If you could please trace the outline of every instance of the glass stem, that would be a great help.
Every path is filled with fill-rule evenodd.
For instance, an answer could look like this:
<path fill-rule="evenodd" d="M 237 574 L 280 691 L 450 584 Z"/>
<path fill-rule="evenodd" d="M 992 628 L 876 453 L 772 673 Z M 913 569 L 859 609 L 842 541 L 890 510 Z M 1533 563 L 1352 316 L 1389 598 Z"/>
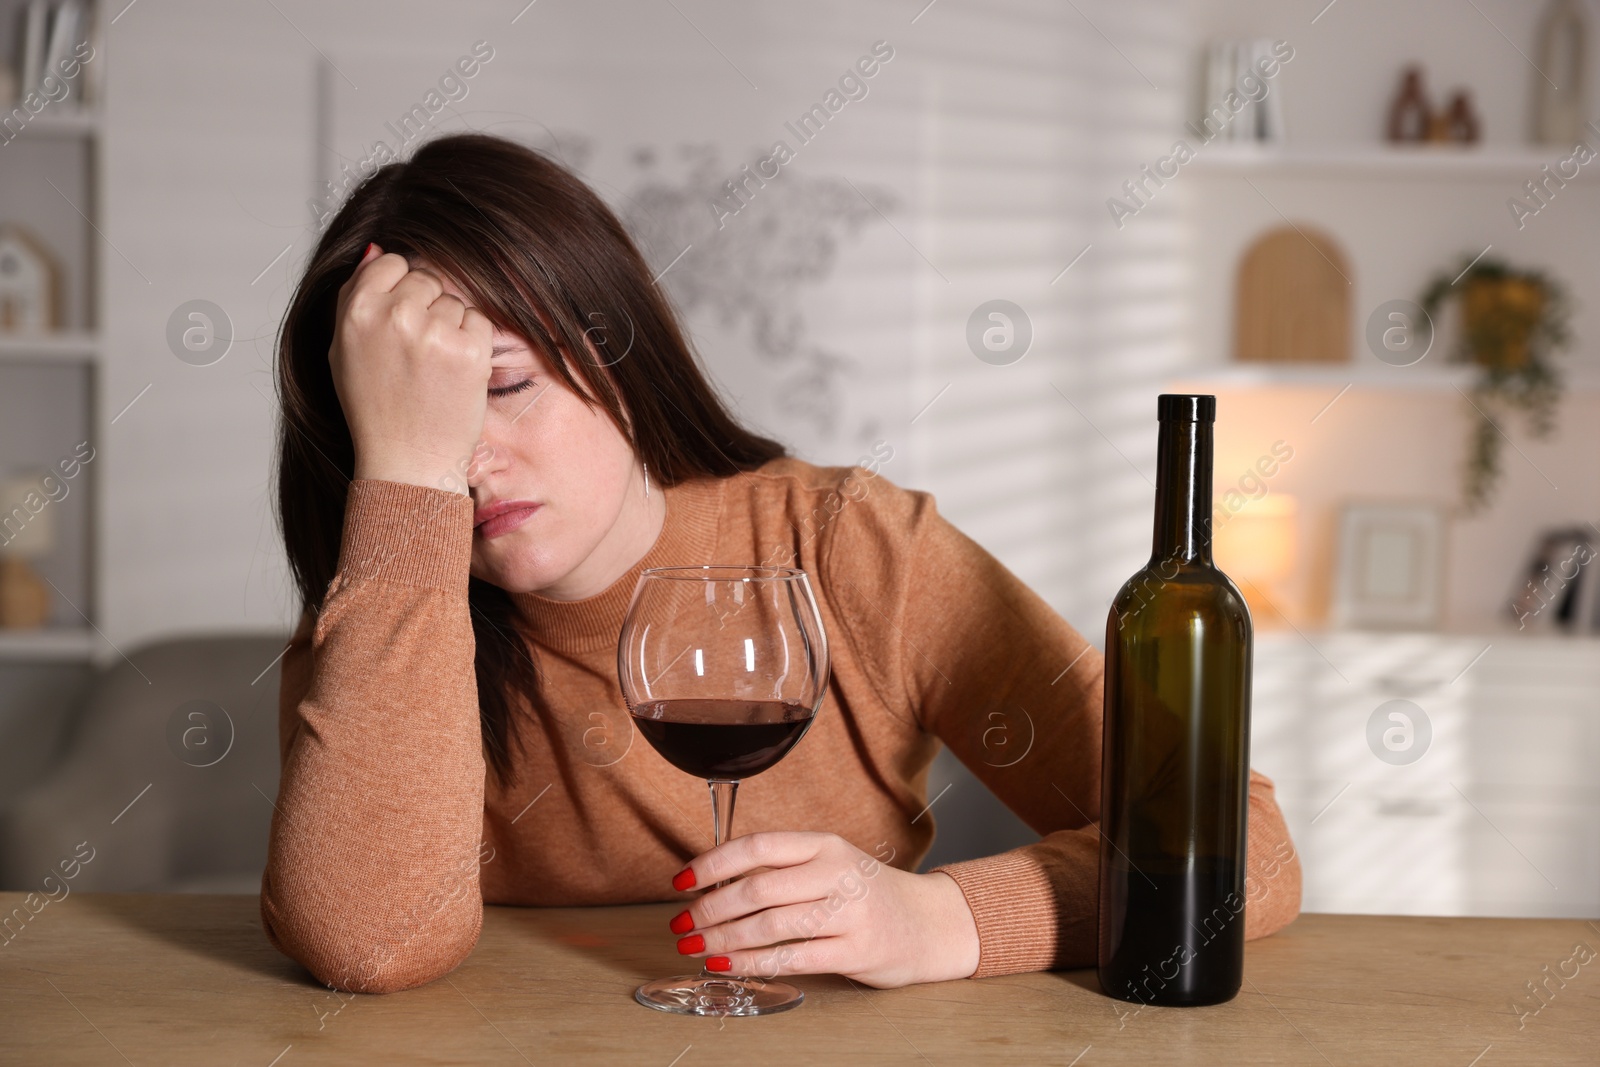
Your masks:
<path fill-rule="evenodd" d="M 714 779 L 708 781 L 711 798 L 714 826 L 714 844 L 720 846 L 730 838 L 736 798 L 739 780 L 728 780 Z M 729 879 L 716 883 L 715 889 L 726 885 Z"/>
<path fill-rule="evenodd" d="M 737 792 L 739 784 L 738 780 L 713 779 L 708 781 L 712 805 L 714 844 L 720 847 L 730 836 Z M 701 978 L 721 982 L 740 979 L 725 973 L 709 971 L 703 964 Z M 720 888 L 732 880 L 726 879 L 717 883 L 713 888 Z"/>

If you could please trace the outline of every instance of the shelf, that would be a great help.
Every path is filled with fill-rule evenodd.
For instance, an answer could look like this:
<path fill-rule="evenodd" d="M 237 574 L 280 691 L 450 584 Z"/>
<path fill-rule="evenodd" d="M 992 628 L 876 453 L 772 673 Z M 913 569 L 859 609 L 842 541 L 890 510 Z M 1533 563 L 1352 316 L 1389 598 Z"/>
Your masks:
<path fill-rule="evenodd" d="M 1427 390 L 1463 388 L 1469 385 L 1472 376 L 1466 368 L 1420 370 L 1416 367 L 1393 367 L 1381 364 L 1287 364 L 1277 365 L 1253 363 L 1198 367 L 1193 370 L 1169 375 L 1170 381 L 1204 383 L 1219 386 L 1249 387 L 1324 386 L 1340 388 L 1348 384 L 1357 387 L 1389 389 L 1423 389 Z"/>
<path fill-rule="evenodd" d="M 91 362 L 97 358 L 99 351 L 99 336 L 89 331 L 59 331 L 54 333 L 34 334 L 0 333 L 0 362 L 39 362 L 44 361 Z"/>
<path fill-rule="evenodd" d="M 97 635 L 89 628 L 44 628 L 33 630 L 0 630 L 0 662 L 31 661 L 77 661 L 88 662 L 94 659 L 99 643 Z"/>
<path fill-rule="evenodd" d="M 1194 368 L 1165 375 L 1169 382 L 1194 384 L 1217 388 L 1345 387 L 1393 390 L 1469 390 L 1476 373 L 1469 367 L 1433 365 L 1424 369 L 1424 364 L 1397 368 L 1368 359 L 1358 363 L 1334 364 L 1294 364 L 1236 363 Z M 1600 368 L 1576 368 L 1562 367 L 1567 391 L 1600 391 Z"/>
<path fill-rule="evenodd" d="M 92 108 L 78 108 L 50 104 L 37 115 L 32 116 L 16 136 L 22 139 L 37 137 L 90 137 L 98 134 L 100 127 L 100 113 Z"/>
<path fill-rule="evenodd" d="M 1199 173 L 1237 175 L 1266 174 L 1303 177 L 1435 178 L 1444 177 L 1473 180 L 1515 180 L 1517 185 L 1540 176 L 1542 167 L 1564 161 L 1572 152 L 1555 145 L 1501 146 L 1407 146 L 1355 145 L 1314 149 L 1285 145 L 1217 144 L 1200 146 L 1190 168 Z M 1562 179 L 1579 182 L 1600 179 L 1600 159 L 1580 167 L 1575 177 Z"/>

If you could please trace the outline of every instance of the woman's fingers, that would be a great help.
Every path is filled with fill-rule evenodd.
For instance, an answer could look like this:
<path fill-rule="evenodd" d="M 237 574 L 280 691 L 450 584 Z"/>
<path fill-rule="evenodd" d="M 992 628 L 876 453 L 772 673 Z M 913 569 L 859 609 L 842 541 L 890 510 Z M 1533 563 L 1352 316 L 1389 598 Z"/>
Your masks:
<path fill-rule="evenodd" d="M 425 268 L 408 268 L 404 275 L 392 284 L 391 291 L 396 298 L 417 300 L 422 307 L 427 307 L 436 301 L 444 292 L 443 280 L 432 271 Z M 382 263 L 382 259 L 373 262 L 377 265 Z M 403 265 L 404 257 L 397 257 Z"/>
<path fill-rule="evenodd" d="M 855 896 L 850 887 L 861 883 L 854 877 L 858 850 L 833 834 L 775 832 L 738 838 L 697 858 L 689 870 L 697 869 L 711 880 L 735 879 L 728 884 L 707 893 L 691 905 L 688 913 L 696 929 L 710 928 L 771 909 L 820 900 Z"/>
<path fill-rule="evenodd" d="M 460 325 L 462 330 L 472 336 L 481 338 L 486 349 L 492 344 L 494 327 L 491 321 L 476 307 L 466 306 Z"/>
<path fill-rule="evenodd" d="M 404 256 L 384 252 L 375 244 L 366 253 L 346 283 L 352 293 L 357 291 L 390 292 L 410 271 L 410 267 Z"/>
<path fill-rule="evenodd" d="M 688 866 L 695 879 L 686 888 L 709 886 L 726 879 L 735 878 L 761 867 L 778 868 L 804 863 L 816 857 L 836 837 L 827 833 L 779 832 L 756 833 L 737 837 L 694 858 Z"/>
<path fill-rule="evenodd" d="M 355 476 L 468 491 L 461 474 L 473 462 L 475 442 L 481 442 L 491 368 L 492 324 L 481 314 L 468 308 L 461 295 L 446 292 L 447 277 L 421 257 L 382 252 L 375 244 L 367 248 L 341 295 L 329 363 L 355 451 Z"/>
<path fill-rule="evenodd" d="M 462 327 L 468 306 L 459 298 L 443 292 L 429 305 L 429 311 L 438 317 L 449 326 L 458 329 Z"/>
<path fill-rule="evenodd" d="M 815 866 L 801 865 L 747 876 L 706 894 L 688 909 L 698 931 L 761 912 L 807 901 L 826 895 L 828 883 L 827 874 Z"/>
<path fill-rule="evenodd" d="M 736 950 L 707 956 L 705 963 L 708 969 L 738 976 L 768 978 L 790 975 L 851 972 L 850 951 L 843 938 L 826 937 L 754 949 Z"/>
<path fill-rule="evenodd" d="M 699 956 L 724 955 L 740 951 L 760 949 L 783 941 L 808 940 L 825 935 L 831 936 L 842 932 L 843 924 L 835 917 L 850 904 L 848 900 L 837 898 L 833 900 L 817 899 L 766 909 L 739 919 L 701 929 L 697 927 L 694 933 L 679 939 L 679 949 L 683 954 Z"/>

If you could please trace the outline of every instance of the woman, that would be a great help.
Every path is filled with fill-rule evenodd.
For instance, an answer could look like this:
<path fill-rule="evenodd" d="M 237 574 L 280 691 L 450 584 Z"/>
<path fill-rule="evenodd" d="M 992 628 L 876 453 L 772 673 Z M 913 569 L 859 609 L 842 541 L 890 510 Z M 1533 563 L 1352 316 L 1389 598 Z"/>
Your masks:
<path fill-rule="evenodd" d="M 1011 573 L 942 518 L 929 494 L 901 489 L 875 473 L 884 448 L 857 467 L 814 467 L 739 425 L 710 388 L 651 273 L 616 218 L 580 180 L 539 154 L 488 135 L 440 137 L 369 177 L 330 222 L 288 310 L 280 338 L 280 521 L 305 613 L 283 660 L 280 733 L 283 771 L 261 899 L 271 941 L 336 989 L 385 993 L 446 975 L 474 948 L 484 904 L 569 905 L 684 900 L 666 935 L 713 970 L 768 974 L 836 972 L 879 987 L 1094 963 L 1102 681 L 1100 653 Z M 624 611 L 641 568 L 707 562 L 794 565 L 811 574 L 831 644 L 833 675 L 823 707 L 802 744 L 739 798 L 739 838 L 709 849 L 704 788 L 634 737 L 615 676 L 615 647 Z M 912 874 L 934 837 L 925 778 L 943 741 L 1044 839 L 999 855 Z M 1247 937 L 1273 932 L 1299 911 L 1299 871 L 1267 778 L 1251 775 Z M 739 881 L 695 897 L 689 892 L 738 875 Z M 998 748 L 997 724 L 1010 724 L 1011 748 Z"/>

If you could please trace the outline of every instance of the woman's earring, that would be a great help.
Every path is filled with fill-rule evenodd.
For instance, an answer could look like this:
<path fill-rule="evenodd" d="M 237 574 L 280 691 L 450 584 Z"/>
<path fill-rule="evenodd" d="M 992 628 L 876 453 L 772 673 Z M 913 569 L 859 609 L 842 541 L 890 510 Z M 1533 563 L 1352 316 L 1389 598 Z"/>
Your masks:
<path fill-rule="evenodd" d="M 648 470 L 648 462 L 643 463 L 644 485 L 644 494 L 647 499 L 650 494 L 650 482 Z"/>

